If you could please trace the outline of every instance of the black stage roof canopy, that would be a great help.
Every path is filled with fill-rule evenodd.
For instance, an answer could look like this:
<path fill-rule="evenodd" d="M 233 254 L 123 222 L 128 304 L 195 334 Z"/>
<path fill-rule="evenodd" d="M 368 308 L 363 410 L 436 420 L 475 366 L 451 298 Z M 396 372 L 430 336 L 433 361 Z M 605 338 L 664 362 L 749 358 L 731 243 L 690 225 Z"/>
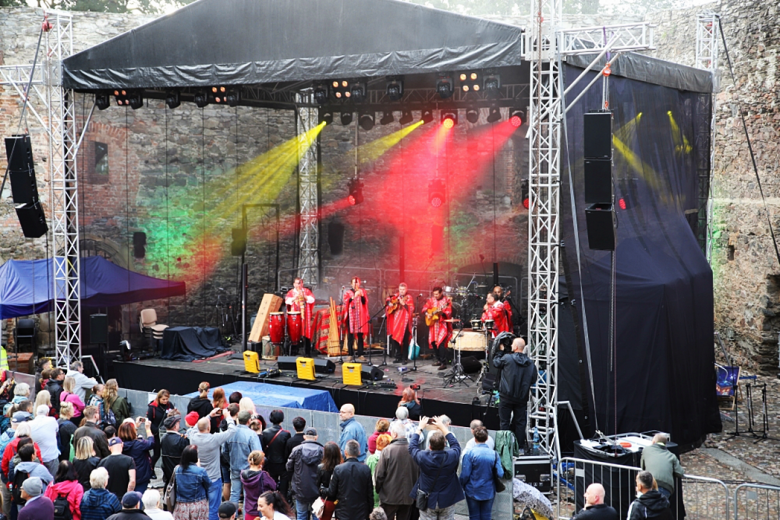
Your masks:
<path fill-rule="evenodd" d="M 217 85 L 242 85 L 305 81 L 336 78 L 356 78 L 504 67 L 521 65 L 523 30 L 519 27 L 392 0 L 200 0 L 177 11 L 67 58 L 63 67 L 63 87 L 83 91 L 120 88 L 145 88 L 207 87 Z"/>

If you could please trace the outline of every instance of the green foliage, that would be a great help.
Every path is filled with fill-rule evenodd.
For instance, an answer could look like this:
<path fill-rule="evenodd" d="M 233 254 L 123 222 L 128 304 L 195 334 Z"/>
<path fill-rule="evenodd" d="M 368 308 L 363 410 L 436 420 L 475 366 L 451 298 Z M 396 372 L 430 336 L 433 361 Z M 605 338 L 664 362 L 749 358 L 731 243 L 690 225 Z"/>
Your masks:
<path fill-rule="evenodd" d="M 27 5 L 25 1 L 23 0 L 0 0 L 0 7 L 15 7 L 25 5 Z"/>
<path fill-rule="evenodd" d="M 63 10 L 99 12 L 120 13 L 133 12 L 145 14 L 159 14 L 176 9 L 192 2 L 194 0 L 34 0 L 38 7 Z M 0 7 L 27 5 L 31 3 L 25 0 L 0 0 Z"/>

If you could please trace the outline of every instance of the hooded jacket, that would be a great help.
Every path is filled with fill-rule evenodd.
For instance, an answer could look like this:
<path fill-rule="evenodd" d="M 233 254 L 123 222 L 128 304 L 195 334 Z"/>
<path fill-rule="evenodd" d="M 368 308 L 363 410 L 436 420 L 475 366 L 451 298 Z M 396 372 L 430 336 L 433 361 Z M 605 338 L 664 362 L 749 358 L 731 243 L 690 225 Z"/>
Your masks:
<path fill-rule="evenodd" d="M 261 516 L 257 508 L 257 502 L 260 495 L 267 491 L 275 491 L 277 488 L 276 483 L 272 477 L 264 470 L 257 471 L 248 469 L 241 472 L 240 477 L 243 487 L 245 498 L 244 502 L 246 509 L 246 514 L 257 516 Z"/>
<path fill-rule="evenodd" d="M 493 365 L 498 369 L 502 370 L 502 374 L 499 389 L 499 394 L 502 401 L 518 404 L 527 402 L 530 388 L 535 381 L 537 376 L 536 366 L 526 354 L 517 352 L 506 353 L 498 349 L 493 360 Z"/>
<path fill-rule="evenodd" d="M 165 405 L 159 404 L 154 400 L 148 404 L 147 416 L 153 436 L 159 438 L 160 425 L 167 415 L 168 410 L 173 409 L 173 404 L 169 402 Z"/>
<path fill-rule="evenodd" d="M 317 469 L 323 457 L 323 445 L 313 440 L 306 440 L 302 443 L 293 449 L 286 465 L 286 470 L 292 474 L 292 488 L 295 493 L 295 496 L 303 502 L 312 502 L 319 497 L 319 491 L 316 484 Z"/>
<path fill-rule="evenodd" d="M 208 398 L 196 397 L 189 402 L 187 409 L 187 414 L 195 410 L 198 414 L 200 419 L 208 415 L 213 410 L 213 406 L 211 402 Z"/>
<path fill-rule="evenodd" d="M 643 494 L 631 503 L 626 520 L 643 520 L 647 519 L 666 520 L 672 520 L 672 515 L 669 507 L 669 503 L 668 499 L 655 489 Z"/>
<path fill-rule="evenodd" d="M 48 486 L 44 495 L 54 502 L 60 494 L 65 495 L 67 498 L 72 516 L 74 520 L 81 520 L 81 513 L 80 506 L 84 491 L 81 485 L 78 481 L 71 481 L 70 480 L 56 483 Z"/>

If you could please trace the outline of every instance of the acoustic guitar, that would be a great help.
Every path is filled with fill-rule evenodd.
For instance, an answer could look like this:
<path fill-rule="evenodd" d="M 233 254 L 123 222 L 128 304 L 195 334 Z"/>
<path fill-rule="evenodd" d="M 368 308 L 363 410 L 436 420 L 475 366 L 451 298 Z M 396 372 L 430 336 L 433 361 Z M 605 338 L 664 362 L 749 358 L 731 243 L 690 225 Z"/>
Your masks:
<path fill-rule="evenodd" d="M 430 327 L 437 321 L 441 319 L 442 312 L 439 308 L 429 308 L 425 314 L 425 321 L 427 326 Z"/>

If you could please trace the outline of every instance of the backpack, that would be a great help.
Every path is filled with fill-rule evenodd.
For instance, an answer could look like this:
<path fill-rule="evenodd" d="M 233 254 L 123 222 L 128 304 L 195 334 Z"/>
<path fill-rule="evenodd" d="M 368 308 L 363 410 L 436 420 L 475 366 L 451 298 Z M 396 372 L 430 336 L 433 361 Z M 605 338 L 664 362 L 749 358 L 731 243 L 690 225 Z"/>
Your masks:
<path fill-rule="evenodd" d="M 27 478 L 29 478 L 29 473 L 24 472 L 17 469 L 14 474 L 12 485 L 12 498 L 14 503 L 20 506 L 27 502 L 21 498 L 22 485 Z"/>
<path fill-rule="evenodd" d="M 70 507 L 67 494 L 58 493 L 56 498 L 53 503 L 54 505 L 54 513 L 53 520 L 72 520 L 73 516 Z"/>
<path fill-rule="evenodd" d="M 101 406 L 102 412 L 101 419 L 103 430 L 108 426 L 116 427 L 117 423 L 115 415 L 113 411 L 103 402 Z"/>

